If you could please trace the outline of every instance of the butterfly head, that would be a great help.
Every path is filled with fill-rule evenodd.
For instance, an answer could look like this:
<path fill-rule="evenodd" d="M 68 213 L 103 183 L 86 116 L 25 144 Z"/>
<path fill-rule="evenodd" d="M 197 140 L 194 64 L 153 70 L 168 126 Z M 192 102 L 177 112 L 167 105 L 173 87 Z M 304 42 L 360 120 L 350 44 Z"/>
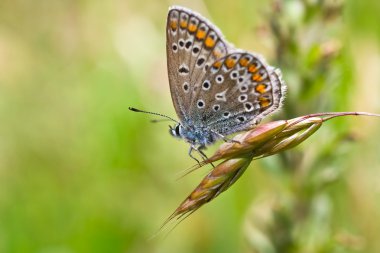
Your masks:
<path fill-rule="evenodd" d="M 207 130 L 207 127 L 185 126 L 179 123 L 174 126 L 169 126 L 169 133 L 173 136 L 177 138 L 184 139 L 189 143 L 193 145 L 205 146 L 213 143 L 216 139 L 215 134 L 210 131 Z"/>
<path fill-rule="evenodd" d="M 169 128 L 169 133 L 173 136 L 179 138 L 183 138 L 182 135 L 183 137 L 182 132 L 183 134 L 183 128 L 181 124 L 176 124 L 174 127 L 170 126 L 169 125 L 170 130 Z"/>

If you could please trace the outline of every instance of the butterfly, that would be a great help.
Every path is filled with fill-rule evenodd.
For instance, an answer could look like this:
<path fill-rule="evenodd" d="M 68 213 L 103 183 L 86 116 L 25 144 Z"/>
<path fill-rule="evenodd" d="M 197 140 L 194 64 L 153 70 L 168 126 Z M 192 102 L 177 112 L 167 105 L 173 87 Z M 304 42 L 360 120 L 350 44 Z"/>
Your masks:
<path fill-rule="evenodd" d="M 278 110 L 283 101 L 286 90 L 286 85 L 282 79 L 280 70 L 268 65 L 261 56 L 236 48 L 227 41 L 218 28 L 201 15 L 189 9 L 177 6 L 169 7 L 166 28 L 166 38 L 167 66 L 170 90 L 173 103 L 179 122 L 167 116 L 155 113 L 150 113 L 165 117 L 176 122 L 175 126 L 170 126 L 170 134 L 186 141 L 190 144 L 189 155 L 196 160 L 191 154 L 192 150 L 196 150 L 204 157 L 202 150 L 219 139 L 230 141 L 226 136 L 234 133 L 252 128 L 260 122 L 265 116 Z M 134 111 L 145 112 L 134 108 L 129 108 Z"/>

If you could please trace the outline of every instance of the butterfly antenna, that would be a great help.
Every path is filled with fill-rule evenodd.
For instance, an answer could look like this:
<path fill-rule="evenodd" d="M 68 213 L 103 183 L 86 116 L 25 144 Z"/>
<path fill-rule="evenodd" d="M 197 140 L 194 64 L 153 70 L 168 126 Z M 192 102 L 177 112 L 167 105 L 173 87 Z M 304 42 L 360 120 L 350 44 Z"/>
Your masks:
<path fill-rule="evenodd" d="M 151 120 L 152 123 L 156 123 L 168 121 L 171 121 L 171 119 L 167 119 L 165 118 L 163 119 L 155 119 Z"/>
<path fill-rule="evenodd" d="M 175 122 L 179 124 L 179 122 L 168 116 L 158 113 L 146 111 L 138 109 L 131 107 L 127 108 L 132 111 L 137 112 L 149 114 L 158 116 L 163 117 L 167 119 Z"/>

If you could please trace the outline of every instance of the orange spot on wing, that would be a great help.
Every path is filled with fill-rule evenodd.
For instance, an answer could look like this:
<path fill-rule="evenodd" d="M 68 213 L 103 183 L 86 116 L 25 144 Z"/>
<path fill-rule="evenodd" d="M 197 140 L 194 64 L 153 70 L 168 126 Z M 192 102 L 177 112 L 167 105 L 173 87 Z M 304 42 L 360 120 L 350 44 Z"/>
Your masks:
<path fill-rule="evenodd" d="M 216 58 L 220 58 L 222 56 L 222 52 L 220 50 L 216 49 L 213 50 L 213 54 Z"/>
<path fill-rule="evenodd" d="M 246 67 L 248 65 L 249 61 L 248 59 L 243 57 L 243 59 L 242 57 L 239 61 L 239 64 L 244 67 Z"/>
<path fill-rule="evenodd" d="M 188 28 L 188 31 L 192 33 L 196 31 L 197 27 L 196 25 L 192 24 L 190 24 Z"/>
<path fill-rule="evenodd" d="M 256 72 L 257 68 L 255 64 L 250 64 L 248 68 L 248 70 L 251 74 L 252 73 Z"/>
<path fill-rule="evenodd" d="M 258 81 L 262 81 L 263 78 L 262 77 L 259 73 L 255 73 L 257 74 L 252 75 L 252 80 L 258 82 Z"/>
<path fill-rule="evenodd" d="M 211 36 L 208 36 L 205 41 L 205 43 L 204 41 L 206 47 L 209 48 L 211 48 L 215 45 L 216 41 L 215 39 L 211 38 Z"/>
<path fill-rule="evenodd" d="M 214 63 L 213 66 L 215 68 L 220 68 L 222 64 L 222 61 L 218 61 Z"/>
<path fill-rule="evenodd" d="M 269 99 L 265 97 L 260 97 L 259 100 L 260 106 L 263 107 L 268 107 L 270 104 L 270 99 Z"/>
<path fill-rule="evenodd" d="M 206 35 L 206 31 L 198 29 L 200 30 L 197 31 L 196 38 L 199 40 L 203 40 L 204 39 Z"/>
<path fill-rule="evenodd" d="M 236 60 L 229 58 L 228 57 L 225 61 L 225 64 L 227 67 L 229 69 L 235 66 L 236 62 Z"/>
<path fill-rule="evenodd" d="M 176 30 L 177 28 L 178 23 L 177 22 L 176 20 L 172 20 L 170 23 L 170 26 L 172 30 Z"/>
<path fill-rule="evenodd" d="M 182 28 L 186 28 L 188 23 L 187 22 L 186 20 L 182 20 L 180 23 L 180 27 Z"/>
<path fill-rule="evenodd" d="M 262 94 L 263 93 L 266 91 L 266 85 L 264 84 L 260 84 L 255 87 L 256 92 L 258 92 Z"/>

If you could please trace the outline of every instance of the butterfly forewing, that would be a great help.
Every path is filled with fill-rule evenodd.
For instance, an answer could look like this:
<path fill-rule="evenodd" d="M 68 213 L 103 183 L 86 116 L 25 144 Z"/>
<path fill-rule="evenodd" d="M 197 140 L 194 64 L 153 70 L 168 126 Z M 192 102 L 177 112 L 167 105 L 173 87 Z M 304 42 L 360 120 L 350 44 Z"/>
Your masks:
<path fill-rule="evenodd" d="M 174 7 L 169 10 L 167 22 L 167 60 L 169 81 L 172 98 L 175 109 L 181 121 L 188 120 L 191 115 L 192 102 L 199 91 L 201 82 L 207 74 L 211 65 L 218 59 L 226 55 L 232 48 L 224 41 L 220 32 L 207 20 L 198 14 L 184 8 L 178 7 Z"/>

